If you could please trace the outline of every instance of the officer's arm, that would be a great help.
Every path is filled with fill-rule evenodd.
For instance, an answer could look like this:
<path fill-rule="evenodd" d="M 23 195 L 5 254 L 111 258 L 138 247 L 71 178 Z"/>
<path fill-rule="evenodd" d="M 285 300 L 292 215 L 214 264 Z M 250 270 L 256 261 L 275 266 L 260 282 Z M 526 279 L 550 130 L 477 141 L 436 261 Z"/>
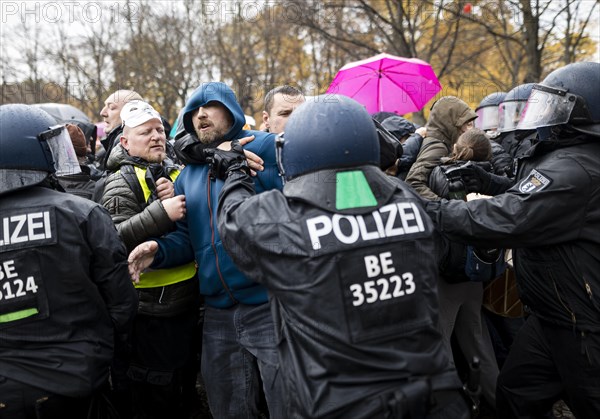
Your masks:
<path fill-rule="evenodd" d="M 235 140 L 232 144 L 232 151 L 219 152 L 219 159 L 226 161 L 215 165 L 228 168 L 223 175 L 227 177 L 219 196 L 217 218 L 219 235 L 226 250 L 237 266 L 243 273 L 256 280 L 260 281 L 260 273 L 252 256 L 255 246 L 254 240 L 257 238 L 251 233 L 252 222 L 248 207 L 254 206 L 256 197 L 255 184 L 250 175 L 250 171 L 240 145 Z M 218 174 L 214 167 L 210 169 Z"/>
<path fill-rule="evenodd" d="M 88 244 L 94 255 L 90 269 L 91 278 L 97 287 L 102 298 L 105 303 L 116 330 L 121 331 L 127 330 L 137 310 L 138 298 L 130 279 L 127 267 L 127 256 L 125 248 L 118 236 L 111 219 L 105 210 L 100 207 L 97 207 L 90 212 L 87 222 L 86 231 Z"/>
<path fill-rule="evenodd" d="M 592 189 L 597 187 L 586 172 L 578 163 L 565 158 L 559 167 L 534 169 L 505 193 L 492 198 L 466 202 L 454 200 L 427 203 L 427 211 L 443 233 L 451 239 L 484 247 L 501 247 L 510 248 L 547 246 L 580 239 L 586 218 L 587 206 L 583 204 L 585 197 L 592 196 Z"/>

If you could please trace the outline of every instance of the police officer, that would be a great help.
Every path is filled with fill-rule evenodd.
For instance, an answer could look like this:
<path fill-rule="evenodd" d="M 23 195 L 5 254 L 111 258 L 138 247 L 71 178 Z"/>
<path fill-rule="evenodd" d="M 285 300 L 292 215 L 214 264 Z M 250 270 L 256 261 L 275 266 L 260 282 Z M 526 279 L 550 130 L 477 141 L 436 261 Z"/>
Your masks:
<path fill-rule="evenodd" d="M 347 417 L 360 418 L 387 417 L 436 418 L 441 417 L 462 418 L 469 413 L 457 390 L 460 384 L 439 333 L 436 294 L 437 267 L 430 257 L 436 250 L 433 225 L 425 213 L 418 195 L 402 182 L 386 175 L 379 169 L 379 147 L 376 129 L 364 107 L 346 97 L 336 96 L 334 101 L 320 97 L 299 107 L 290 117 L 285 132 L 278 140 L 278 168 L 286 181 L 283 191 L 275 190 L 255 195 L 253 183 L 240 146 L 234 143 L 232 152 L 215 151 L 213 171 L 228 176 L 219 200 L 218 228 L 225 246 L 240 269 L 269 289 L 277 336 L 279 340 L 280 370 L 286 386 L 288 416 L 296 418 Z"/>
<path fill-rule="evenodd" d="M 106 383 L 113 349 L 113 330 L 121 331 L 128 328 L 136 310 L 137 298 L 127 272 L 126 253 L 109 216 L 103 208 L 89 200 L 54 190 L 60 187 L 55 175 L 73 173 L 79 169 L 73 148 L 65 127 L 59 125 L 43 110 L 25 105 L 13 104 L 0 106 L 0 419 L 40 418 L 87 418 L 92 399 Z"/>
<path fill-rule="evenodd" d="M 492 149 L 492 160 L 493 172 L 498 175 L 506 175 L 510 170 L 512 166 L 512 159 L 501 144 L 503 140 L 504 134 L 498 130 L 499 124 L 499 107 L 506 96 L 506 92 L 496 92 L 488 95 L 481 100 L 475 111 L 478 117 L 474 122 L 476 128 L 480 129 L 486 132 L 491 141 Z"/>
<path fill-rule="evenodd" d="M 554 402 L 562 398 L 578 418 L 600 418 L 600 238 L 600 97 L 597 93 L 600 88 L 600 63 L 581 62 L 568 65 L 552 72 L 541 83 L 534 86 L 518 128 L 538 130 L 540 140 L 518 162 L 516 183 L 505 193 L 488 200 L 437 202 L 428 204 L 428 210 L 443 232 L 453 240 L 469 241 L 473 244 L 513 248 L 515 269 L 520 295 L 530 315 L 517 336 L 499 377 L 497 389 L 497 417 L 508 418 L 539 417 L 550 409 Z M 496 179 L 475 168 L 474 182 L 482 192 L 497 185 Z"/>
<path fill-rule="evenodd" d="M 498 109 L 498 130 L 500 133 L 500 143 L 506 151 L 514 159 L 522 156 L 533 144 L 537 137 L 537 132 L 535 129 L 523 130 L 518 130 L 517 128 L 521 115 L 533 88 L 534 83 L 527 83 L 515 87 L 507 93 Z"/>

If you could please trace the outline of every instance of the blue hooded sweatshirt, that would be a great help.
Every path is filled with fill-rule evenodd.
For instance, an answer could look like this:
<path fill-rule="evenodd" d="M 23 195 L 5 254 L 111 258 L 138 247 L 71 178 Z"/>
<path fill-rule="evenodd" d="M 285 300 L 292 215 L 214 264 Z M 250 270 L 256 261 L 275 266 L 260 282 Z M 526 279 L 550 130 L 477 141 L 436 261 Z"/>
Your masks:
<path fill-rule="evenodd" d="M 175 182 L 175 195 L 183 194 L 186 198 L 187 215 L 184 220 L 177 222 L 177 230 L 157 240 L 159 247 L 152 268 L 175 267 L 196 259 L 200 284 L 200 292 L 209 306 L 224 308 L 232 306 L 238 302 L 253 305 L 264 303 L 268 300 L 266 289 L 261 285 L 246 277 L 238 270 L 223 247 L 217 228 L 216 218 L 218 198 L 224 182 L 217 179 L 210 179 L 208 164 L 190 164 L 185 167 Z M 275 135 L 260 131 L 242 130 L 245 123 L 245 117 L 233 91 L 224 83 L 214 82 L 201 85 L 190 97 L 183 111 L 183 123 L 187 132 L 194 134 L 192 119 L 193 112 L 200 107 L 214 101 L 222 103 L 233 116 L 234 124 L 224 137 L 224 140 L 232 140 L 254 135 L 255 139 L 244 147 L 263 158 L 265 169 L 254 178 L 256 193 L 275 188 L 281 189 L 282 185 L 277 168 L 275 154 Z"/>

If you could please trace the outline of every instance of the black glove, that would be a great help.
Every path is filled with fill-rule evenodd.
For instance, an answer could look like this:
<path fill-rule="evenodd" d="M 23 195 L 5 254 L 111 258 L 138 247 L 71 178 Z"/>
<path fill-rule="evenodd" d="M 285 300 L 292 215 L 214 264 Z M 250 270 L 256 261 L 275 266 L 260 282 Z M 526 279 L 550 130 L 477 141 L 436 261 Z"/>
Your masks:
<path fill-rule="evenodd" d="M 227 151 L 216 148 L 216 149 L 205 149 L 206 161 L 210 166 L 211 176 L 224 180 L 233 171 L 240 170 L 249 175 L 250 173 L 250 169 L 242 147 L 239 143 L 238 139 L 231 141 L 231 150 Z"/>
<path fill-rule="evenodd" d="M 493 196 L 503 193 L 512 186 L 513 182 L 511 179 L 502 176 L 498 176 L 488 172 L 476 164 L 468 163 L 461 167 L 461 176 L 466 188 L 469 193 L 473 192 Z"/>

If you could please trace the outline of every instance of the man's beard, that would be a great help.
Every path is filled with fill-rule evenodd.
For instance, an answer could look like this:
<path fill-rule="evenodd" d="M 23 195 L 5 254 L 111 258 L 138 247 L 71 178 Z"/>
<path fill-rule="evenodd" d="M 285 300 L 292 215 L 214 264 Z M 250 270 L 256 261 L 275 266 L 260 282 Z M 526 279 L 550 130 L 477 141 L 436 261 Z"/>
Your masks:
<path fill-rule="evenodd" d="M 203 132 L 199 130 L 196 131 L 197 137 L 202 144 L 208 145 L 216 143 L 219 144 L 223 141 L 223 136 L 227 133 L 220 129 L 216 129 L 209 132 Z"/>
<path fill-rule="evenodd" d="M 148 157 L 147 161 L 150 163 L 162 163 L 166 158 L 167 157 L 166 152 L 164 152 L 159 155 L 155 155 L 149 156 Z"/>

